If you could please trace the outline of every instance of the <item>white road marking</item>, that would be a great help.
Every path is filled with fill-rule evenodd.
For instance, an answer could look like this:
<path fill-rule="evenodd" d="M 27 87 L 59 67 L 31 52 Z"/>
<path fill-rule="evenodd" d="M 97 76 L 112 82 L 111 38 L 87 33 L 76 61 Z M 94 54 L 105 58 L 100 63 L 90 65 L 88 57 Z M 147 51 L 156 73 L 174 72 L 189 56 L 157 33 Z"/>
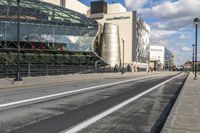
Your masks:
<path fill-rule="evenodd" d="M 13 102 L 8 103 L 0 104 L 0 109 L 3 108 L 5 108 L 11 106 L 15 106 L 20 104 L 29 103 L 27 102 L 32 102 L 40 100 L 42 100 L 50 98 L 54 98 L 59 96 L 63 96 L 69 94 L 73 94 L 78 92 L 82 92 L 90 90 L 99 88 L 104 87 L 115 85 L 123 83 L 125 83 L 138 80 L 148 78 L 157 76 L 162 75 L 166 75 L 164 74 L 157 74 L 159 75 L 149 76 L 138 78 L 132 79 L 116 82 L 111 83 L 95 86 L 89 87 L 76 90 L 69 91 L 60 93 L 53 94 L 39 97 L 29 99 L 21 100 Z"/>
<path fill-rule="evenodd" d="M 85 128 L 101 119 L 118 110 L 126 105 L 127 105 L 132 102 L 148 93 L 158 88 L 159 87 L 160 87 L 170 81 L 182 75 L 184 75 L 182 74 L 184 73 L 180 74 L 159 84 L 139 94 L 119 104 L 101 113 L 100 114 L 88 119 L 89 120 L 83 121 L 84 122 L 78 124 L 71 128 L 65 131 L 62 131 L 62 133 L 75 133 Z"/>

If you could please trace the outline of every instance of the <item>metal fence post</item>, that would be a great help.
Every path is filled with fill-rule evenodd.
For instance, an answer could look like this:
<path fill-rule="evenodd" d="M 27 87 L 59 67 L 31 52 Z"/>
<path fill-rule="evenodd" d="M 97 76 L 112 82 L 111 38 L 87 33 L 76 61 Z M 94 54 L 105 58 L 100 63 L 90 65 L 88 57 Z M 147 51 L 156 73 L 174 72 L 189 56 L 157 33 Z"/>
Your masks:
<path fill-rule="evenodd" d="M 28 67 L 28 75 L 30 78 L 31 72 L 31 64 L 29 62 Z"/>
<path fill-rule="evenodd" d="M 48 75 L 48 64 L 46 64 L 46 75 Z"/>

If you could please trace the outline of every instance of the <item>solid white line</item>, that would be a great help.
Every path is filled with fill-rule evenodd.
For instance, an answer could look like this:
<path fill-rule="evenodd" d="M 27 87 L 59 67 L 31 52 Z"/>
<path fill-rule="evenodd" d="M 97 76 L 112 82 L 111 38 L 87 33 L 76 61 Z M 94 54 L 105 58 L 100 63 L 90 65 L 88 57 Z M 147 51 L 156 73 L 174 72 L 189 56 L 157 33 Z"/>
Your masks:
<path fill-rule="evenodd" d="M 18 101 L 7 103 L 2 104 L 1 103 L 0 108 L 10 107 L 8 106 L 13 106 L 26 103 L 36 101 L 50 98 L 54 98 L 59 96 L 63 96 L 69 94 L 74 94 L 74 93 L 86 91 L 98 88 L 110 86 L 119 84 L 124 83 L 131 82 L 129 81 L 134 81 L 147 78 L 156 76 L 158 75 L 153 75 L 155 76 L 148 76 L 139 78 L 126 80 L 117 82 L 110 83 L 96 86 L 89 87 L 76 90 L 69 91 L 60 93 L 53 94 L 39 97 L 28 99 Z M 165 75 L 163 74 L 157 74 L 160 75 Z"/>
<path fill-rule="evenodd" d="M 121 103 L 101 113 L 100 114 L 88 119 L 88 120 L 85 121 L 65 131 L 62 132 L 64 133 L 75 133 L 87 127 L 92 124 L 101 119 L 118 110 L 128 104 L 143 96 L 148 93 L 154 90 L 170 81 L 182 75 L 184 75 L 182 74 L 184 73 L 180 74 L 176 76 L 161 83 L 141 93 Z"/>

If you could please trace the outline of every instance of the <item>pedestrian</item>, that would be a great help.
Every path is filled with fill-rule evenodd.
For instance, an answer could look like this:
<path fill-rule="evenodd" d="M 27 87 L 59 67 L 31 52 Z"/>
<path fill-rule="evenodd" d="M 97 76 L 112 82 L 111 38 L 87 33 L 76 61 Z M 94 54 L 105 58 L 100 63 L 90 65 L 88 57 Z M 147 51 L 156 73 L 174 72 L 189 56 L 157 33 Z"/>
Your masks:
<path fill-rule="evenodd" d="M 129 63 L 127 66 L 127 71 L 130 72 L 131 72 L 131 67 Z"/>
<path fill-rule="evenodd" d="M 136 65 L 134 63 L 134 72 L 136 72 Z"/>
<path fill-rule="evenodd" d="M 141 71 L 140 70 L 139 64 L 137 67 L 137 72 Z"/>
<path fill-rule="evenodd" d="M 131 64 L 131 75 L 133 73 L 134 69 L 133 64 Z"/>
<path fill-rule="evenodd" d="M 151 66 L 150 68 L 151 74 L 153 72 L 153 68 Z"/>
<path fill-rule="evenodd" d="M 114 72 L 117 72 L 118 70 L 118 65 L 116 63 L 114 67 Z"/>

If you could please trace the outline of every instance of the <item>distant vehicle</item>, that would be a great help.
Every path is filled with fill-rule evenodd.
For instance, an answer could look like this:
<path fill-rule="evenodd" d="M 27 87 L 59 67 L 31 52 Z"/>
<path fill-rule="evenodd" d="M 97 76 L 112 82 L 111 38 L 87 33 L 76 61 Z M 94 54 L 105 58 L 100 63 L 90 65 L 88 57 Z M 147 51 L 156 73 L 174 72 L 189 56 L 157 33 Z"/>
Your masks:
<path fill-rule="evenodd" d="M 182 66 L 177 65 L 175 66 L 176 70 L 177 71 L 183 71 L 184 67 Z"/>

